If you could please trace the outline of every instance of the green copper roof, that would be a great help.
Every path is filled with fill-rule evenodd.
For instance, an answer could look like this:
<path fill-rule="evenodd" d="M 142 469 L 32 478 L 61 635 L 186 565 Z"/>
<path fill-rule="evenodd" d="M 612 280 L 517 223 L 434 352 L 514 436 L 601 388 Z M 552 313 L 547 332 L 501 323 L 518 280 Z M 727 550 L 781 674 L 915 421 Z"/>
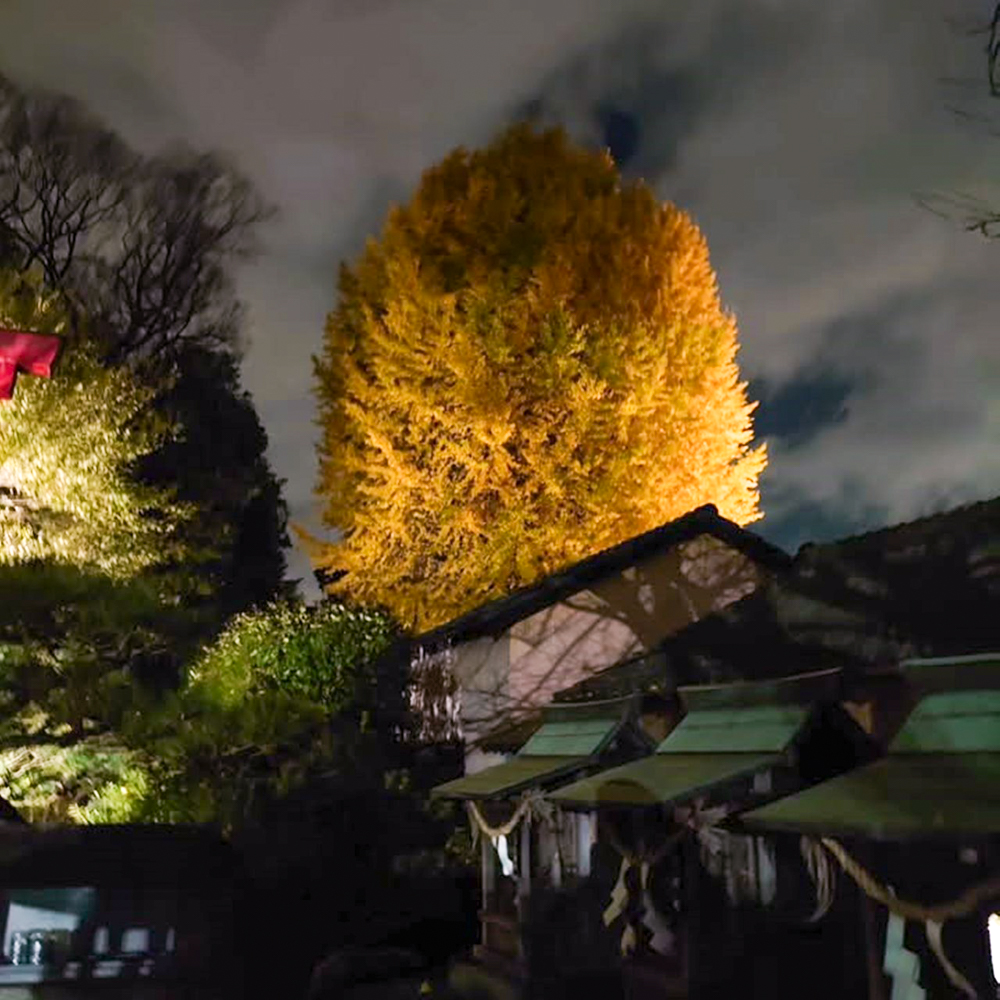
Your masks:
<path fill-rule="evenodd" d="M 734 779 L 761 771 L 779 760 L 776 755 L 748 753 L 696 753 L 670 754 L 658 752 L 652 756 L 584 778 L 551 793 L 550 798 L 561 805 L 588 808 L 604 806 L 644 806 L 667 803 L 691 798 Z"/>
<path fill-rule="evenodd" d="M 962 835 L 987 835 L 1000 833 L 1000 754 L 893 755 L 742 815 L 740 821 L 749 827 L 792 831 L 822 835 L 863 835 L 885 839 L 902 839 L 939 834 Z"/>
<path fill-rule="evenodd" d="M 715 710 L 727 708 L 741 708 L 809 705 L 824 700 L 836 700 L 841 691 L 842 673 L 840 669 L 825 669 L 807 673 L 760 681 L 743 681 L 711 685 L 686 686 L 678 689 L 689 711 Z"/>
<path fill-rule="evenodd" d="M 837 701 L 841 676 L 840 670 L 826 670 L 775 680 L 680 688 L 679 692 L 687 709 L 685 718 L 658 748 L 656 753 L 779 753 L 785 749 L 805 722 L 811 706 L 818 701 Z"/>
<path fill-rule="evenodd" d="M 615 733 L 620 725 L 621 719 L 594 718 L 575 721 L 557 721 L 545 722 L 519 751 L 519 756 L 591 756 L 599 752 Z"/>
<path fill-rule="evenodd" d="M 656 754 L 725 753 L 779 753 L 787 746 L 806 720 L 808 708 L 800 706 L 763 706 L 759 707 L 725 709 L 690 712 L 657 749 Z"/>
<path fill-rule="evenodd" d="M 1000 752 L 1000 690 L 981 691 L 955 691 L 927 696 L 919 703 L 891 745 L 890 754 L 962 753 L 977 752 Z"/>
<path fill-rule="evenodd" d="M 601 702 L 553 705 L 546 709 L 543 723 L 516 756 L 503 763 L 435 787 L 431 792 L 433 796 L 464 799 L 486 799 L 512 796 L 534 785 L 548 785 L 576 775 L 581 768 L 597 766 L 598 756 L 613 743 L 616 736 L 633 715 L 635 703 L 632 697 Z"/>
<path fill-rule="evenodd" d="M 562 776 L 570 776 L 589 762 L 587 757 L 545 756 L 532 756 L 524 757 L 519 755 L 503 763 L 440 785 L 431 790 L 431 795 L 436 797 L 462 799 L 482 799 L 499 798 L 515 795 L 536 784 L 556 780 Z"/>
<path fill-rule="evenodd" d="M 889 839 L 940 834 L 1000 834 L 1000 655 L 980 656 L 904 662 L 903 672 L 921 699 L 892 744 L 886 758 L 746 814 L 741 818 L 748 826 L 822 833 L 857 833 Z"/>
<path fill-rule="evenodd" d="M 839 680 L 839 671 L 829 671 L 776 681 L 741 683 L 728 685 L 682 688 L 680 693 L 690 711 L 650 757 L 587 777 L 552 793 L 551 798 L 564 805 L 582 807 L 665 804 L 691 798 L 740 777 L 750 775 L 777 763 L 808 717 L 809 709 L 801 700 L 832 695 Z"/>

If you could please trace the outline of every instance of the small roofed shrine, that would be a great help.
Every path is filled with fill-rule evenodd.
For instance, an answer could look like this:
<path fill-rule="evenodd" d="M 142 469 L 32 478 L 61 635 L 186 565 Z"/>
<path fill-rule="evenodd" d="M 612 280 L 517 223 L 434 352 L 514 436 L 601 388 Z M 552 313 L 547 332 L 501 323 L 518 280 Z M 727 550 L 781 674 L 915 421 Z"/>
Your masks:
<path fill-rule="evenodd" d="M 534 883 L 558 887 L 567 879 L 589 875 L 594 832 L 588 815 L 566 816 L 548 800 L 548 792 L 562 784 L 650 752 L 656 744 L 640 727 L 641 707 L 638 699 L 628 698 L 582 704 L 551 705 L 543 711 L 541 724 L 511 759 L 436 787 L 430 793 L 435 797 L 465 801 L 475 835 L 481 843 L 482 889 L 482 942 L 476 954 L 495 965 L 516 967 L 522 958 L 519 917 Z"/>
<path fill-rule="evenodd" d="M 558 788 L 551 799 L 569 808 L 633 807 L 679 805 L 701 798 L 718 798 L 731 791 L 740 802 L 777 796 L 798 785 L 819 779 L 823 770 L 849 768 L 856 760 L 856 752 L 867 745 L 863 734 L 845 710 L 840 707 L 842 678 L 839 670 L 826 670 L 773 681 L 687 687 L 678 690 L 688 714 L 650 756 Z M 826 746 L 818 754 L 812 745 L 818 729 L 840 733 L 844 751 L 835 760 Z"/>
<path fill-rule="evenodd" d="M 547 896 L 539 878 L 518 926 L 528 959 L 548 949 L 553 982 L 569 966 L 580 983 L 602 969 L 604 940 L 633 1000 L 669 996 L 870 997 L 994 995 L 993 982 L 956 978 L 933 953 L 936 946 L 964 968 L 959 918 L 948 916 L 941 935 L 889 918 L 869 891 L 882 873 L 888 891 L 931 903 L 995 870 L 998 779 L 987 733 L 1000 729 L 982 693 L 999 687 L 988 677 L 996 636 L 998 498 L 834 543 L 804 546 L 794 560 L 771 553 L 706 510 L 689 515 L 446 627 L 445 653 L 426 635 L 416 645 L 450 664 L 469 773 L 516 752 L 539 726 L 546 699 L 567 705 L 641 696 L 643 728 L 658 742 L 655 752 L 561 773 L 540 787 L 546 807 L 560 810 L 564 828 L 585 824 L 592 842 L 589 873 Z M 714 568 L 703 576 L 710 585 L 688 615 L 675 614 L 674 596 L 693 594 L 695 556 L 703 550 Z M 928 751 L 917 721 L 940 735 L 948 713 L 951 751 L 899 753 L 909 738 Z M 508 797 L 471 799 L 487 821 L 491 809 L 511 815 L 524 791 Z M 596 627 L 605 638 L 626 622 L 638 639 L 592 643 Z M 791 807 L 824 802 L 816 827 Z M 977 923 L 974 962 L 981 973 L 985 935 Z M 840 844 L 860 881 L 848 872 L 826 842 Z M 563 625 L 580 626 L 582 656 Z M 533 669 L 541 650 L 558 671 Z M 989 925 L 1000 938 L 999 901 Z M 571 669 L 562 669 L 564 649 L 572 650 Z M 1000 981 L 1000 939 L 993 957 Z"/>
<path fill-rule="evenodd" d="M 769 838 L 733 832 L 725 825 L 732 816 L 872 759 L 878 749 L 844 707 L 844 682 L 840 670 L 823 670 L 780 680 L 678 689 L 688 713 L 650 756 L 590 775 L 553 791 L 549 799 L 565 809 L 596 812 L 599 844 L 608 863 L 618 863 L 618 875 L 602 919 L 619 940 L 629 977 L 642 983 L 634 989 L 642 996 L 709 996 L 742 978 L 744 985 L 757 982 L 751 971 L 759 961 L 747 942 L 763 939 L 755 913 L 777 904 L 777 858 Z"/>
<path fill-rule="evenodd" d="M 910 661 L 901 666 L 917 703 L 884 758 L 741 816 L 741 825 L 752 832 L 800 838 L 819 852 L 848 889 L 862 894 L 868 965 L 867 992 L 868 1000 L 886 1000 L 890 997 L 995 996 L 1000 985 L 1000 785 L 1000 653 Z"/>

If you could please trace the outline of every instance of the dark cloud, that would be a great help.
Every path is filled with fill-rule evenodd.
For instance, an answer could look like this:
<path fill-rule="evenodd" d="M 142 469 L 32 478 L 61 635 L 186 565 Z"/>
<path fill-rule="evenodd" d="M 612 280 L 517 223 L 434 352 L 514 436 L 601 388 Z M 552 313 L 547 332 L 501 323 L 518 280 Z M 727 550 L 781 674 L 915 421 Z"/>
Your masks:
<path fill-rule="evenodd" d="M 771 390 L 764 379 L 754 380 L 749 387 L 750 398 L 760 402 L 754 418 L 756 434 L 763 439 L 777 440 L 787 447 L 804 447 L 821 430 L 847 418 L 849 400 L 855 389 L 855 380 L 830 371 L 816 369 L 804 372 Z"/>
<path fill-rule="evenodd" d="M 781 506 L 781 513 L 767 516 L 767 520 L 754 528 L 771 542 L 791 553 L 795 553 L 801 545 L 818 540 L 832 540 L 846 537 L 884 526 L 886 522 L 881 511 L 874 507 L 860 514 L 856 512 L 850 515 L 828 505 L 804 502 L 787 502 Z M 768 473 L 762 480 L 765 490 L 771 494 L 775 492 L 768 488 Z"/>
<path fill-rule="evenodd" d="M 691 212 L 708 236 L 724 299 L 740 320 L 743 370 L 764 396 L 759 425 L 771 441 L 771 465 L 764 480 L 765 530 L 819 536 L 1000 492 L 1000 345 L 993 314 L 999 245 L 982 242 L 915 205 L 915 192 L 970 192 L 1000 203 L 994 172 L 1000 147 L 981 122 L 955 116 L 949 104 L 990 116 L 994 108 L 969 85 L 980 75 L 982 40 L 952 27 L 988 16 L 990 5 L 970 0 L 842 0 L 710 0 L 696 4 L 648 0 L 510 0 L 498 5 L 463 0 L 132 0 L 9 0 L 0 10 L 0 67 L 17 79 L 71 92 L 145 149 L 178 139 L 231 152 L 282 212 L 266 232 L 266 255 L 240 276 L 249 316 L 245 375 L 270 433 L 273 464 L 286 479 L 294 517 L 315 527 L 310 355 L 318 349 L 325 315 L 333 304 L 336 266 L 378 229 L 389 203 L 406 197 L 423 169 L 458 144 L 476 145 L 525 111 L 565 125 L 583 142 L 611 147 L 624 168 Z"/>
<path fill-rule="evenodd" d="M 781 86 L 821 30 L 816 14 L 805 4 L 758 4 L 736 0 L 720 0 L 697 11 L 687 11 L 684 17 L 660 15 L 628 24 L 616 35 L 557 66 L 542 83 L 539 92 L 524 108 L 530 117 L 564 125 L 580 140 L 609 147 L 627 173 L 648 177 L 668 175 L 675 167 L 684 138 L 710 126 L 713 119 L 759 92 Z"/>
<path fill-rule="evenodd" d="M 694 131 L 700 115 L 706 110 L 706 93 L 694 68 L 679 69 L 665 64 L 666 39 L 662 24 L 646 23 L 639 27 L 631 27 L 612 39 L 559 65 L 542 81 L 537 94 L 520 109 L 515 110 L 514 117 L 521 116 L 567 128 L 576 139 L 598 148 L 608 148 L 620 167 L 631 176 L 659 174 L 674 167 L 682 141 Z"/>
<path fill-rule="evenodd" d="M 611 105 L 606 105 L 597 110 L 596 115 L 602 130 L 602 141 L 620 168 L 627 168 L 639 150 L 642 133 L 641 118 L 636 113 Z"/>

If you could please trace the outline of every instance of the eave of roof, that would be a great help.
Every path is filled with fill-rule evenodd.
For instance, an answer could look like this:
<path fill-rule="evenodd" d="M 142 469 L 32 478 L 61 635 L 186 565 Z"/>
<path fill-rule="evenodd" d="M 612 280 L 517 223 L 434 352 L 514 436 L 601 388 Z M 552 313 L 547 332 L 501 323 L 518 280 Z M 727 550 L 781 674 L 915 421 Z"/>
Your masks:
<path fill-rule="evenodd" d="M 546 788 L 578 776 L 581 770 L 600 767 L 600 756 L 611 748 L 624 728 L 635 721 L 636 699 L 627 698 L 579 705 L 550 705 L 545 709 L 542 724 L 512 759 L 439 785 L 430 791 L 436 797 L 480 800 L 509 797 L 533 786 Z"/>
<path fill-rule="evenodd" d="M 906 661 L 902 673 L 922 696 L 884 758 L 743 815 L 740 822 L 752 828 L 900 839 L 946 835 L 997 835 L 1000 829 L 1000 654 Z"/>
<path fill-rule="evenodd" d="M 870 549 L 883 552 L 886 541 L 910 534 L 930 535 L 946 525 L 958 525 L 983 519 L 992 521 L 1000 518 L 1000 496 L 986 500 L 970 503 L 923 517 L 820 543 L 808 542 L 801 545 L 795 557 L 796 561 L 813 551 L 824 550 L 853 550 Z"/>
<path fill-rule="evenodd" d="M 1000 753 L 909 755 L 890 756 L 741 815 L 740 824 L 748 828 L 836 836 L 860 836 L 891 840 L 964 835 L 975 836 L 1000 834 Z"/>
<path fill-rule="evenodd" d="M 971 655 L 929 658 L 909 658 L 901 663 L 902 674 L 921 696 L 937 692 L 981 690 L 994 691 L 1000 687 L 1000 652 L 985 652 Z"/>
<path fill-rule="evenodd" d="M 836 668 L 805 672 L 782 677 L 718 684 L 683 686 L 678 691 L 689 711 L 699 711 L 725 709 L 747 709 L 754 707 L 796 706 L 802 708 L 823 701 L 836 701 L 843 693 L 843 672 Z"/>
<path fill-rule="evenodd" d="M 555 791 L 549 796 L 561 806 L 587 809 L 618 806 L 639 807 L 677 803 L 690 800 L 719 786 L 762 771 L 782 760 L 778 754 L 742 752 L 731 753 L 706 752 L 702 753 L 657 753 L 645 758 L 589 776 Z"/>
<path fill-rule="evenodd" d="M 1000 562 L 988 553 L 1000 540 L 1000 497 L 935 514 L 924 518 L 833 541 L 804 544 L 796 554 L 790 578 L 801 595 L 878 623 L 884 637 L 891 638 L 898 651 L 918 651 L 936 655 L 995 649 L 1000 642 L 1000 617 L 995 612 Z"/>
<path fill-rule="evenodd" d="M 516 753 L 540 727 L 542 723 L 542 713 L 539 711 L 510 723 L 505 723 L 492 730 L 476 741 L 477 749 L 487 753 Z"/>
<path fill-rule="evenodd" d="M 839 690 L 840 672 L 832 669 L 772 682 L 756 682 L 683 688 L 679 692 L 690 712 L 661 743 L 653 755 L 579 780 L 552 793 L 552 799 L 565 806 L 588 808 L 619 805 L 636 806 L 678 803 L 781 763 L 789 746 L 805 726 L 813 705 L 835 698 Z"/>
<path fill-rule="evenodd" d="M 716 506 L 709 504 L 696 509 L 671 522 L 598 553 L 548 576 L 532 585 L 481 606 L 415 638 L 413 643 L 427 651 L 452 643 L 501 632 L 511 625 L 575 593 L 593 583 L 664 550 L 703 534 L 708 534 L 742 552 L 760 564 L 773 569 L 786 569 L 792 565 L 792 557 L 783 550 L 719 515 Z"/>
<path fill-rule="evenodd" d="M 790 635 L 779 620 L 768 588 L 761 589 L 687 626 L 679 632 L 668 637 L 653 650 L 610 666 L 555 694 L 555 701 L 580 701 L 645 692 L 668 692 L 680 685 L 716 681 L 737 682 L 777 679 L 828 669 L 861 672 L 863 661 L 849 652 L 824 646 L 813 640 L 800 640 Z"/>
<path fill-rule="evenodd" d="M 567 778 L 593 762 L 592 758 L 557 755 L 547 756 L 534 755 L 530 756 L 516 756 L 505 762 L 453 780 L 433 788 L 430 793 L 432 797 L 465 800 L 485 800 L 511 797 L 533 786 L 547 787 L 563 778 Z"/>

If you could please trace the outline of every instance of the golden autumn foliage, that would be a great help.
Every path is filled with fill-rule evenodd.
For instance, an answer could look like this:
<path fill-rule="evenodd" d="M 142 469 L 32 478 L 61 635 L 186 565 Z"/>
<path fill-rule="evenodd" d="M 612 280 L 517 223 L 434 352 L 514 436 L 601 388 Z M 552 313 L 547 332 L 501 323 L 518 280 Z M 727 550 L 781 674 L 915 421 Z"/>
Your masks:
<path fill-rule="evenodd" d="M 319 492 L 327 524 L 343 533 L 337 543 L 313 543 L 316 566 L 338 576 L 330 589 L 386 607 L 411 627 L 427 628 L 710 501 L 741 525 L 759 518 L 757 480 L 767 461 L 763 447 L 752 447 L 752 406 L 736 365 L 737 324 L 721 306 L 705 239 L 686 213 L 657 200 L 645 184 L 623 184 L 610 157 L 575 148 L 560 130 L 539 133 L 520 125 L 480 152 L 456 151 L 426 173 L 410 204 L 392 211 L 379 239 L 370 241 L 357 263 L 340 271 L 338 304 L 328 321 L 322 357 L 316 361 L 321 430 Z"/>

